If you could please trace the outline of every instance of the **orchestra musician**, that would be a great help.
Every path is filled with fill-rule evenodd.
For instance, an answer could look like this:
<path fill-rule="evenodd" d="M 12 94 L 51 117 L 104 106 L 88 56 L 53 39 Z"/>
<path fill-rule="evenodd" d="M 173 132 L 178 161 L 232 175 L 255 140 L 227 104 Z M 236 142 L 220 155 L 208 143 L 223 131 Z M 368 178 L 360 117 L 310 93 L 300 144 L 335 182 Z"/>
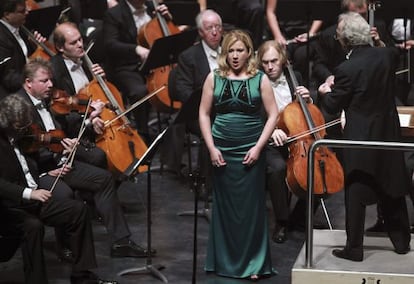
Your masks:
<path fill-rule="evenodd" d="M 69 242 L 74 261 L 72 266 L 71 283 L 118 283 L 114 281 L 103 280 L 89 270 L 97 267 L 94 248 L 91 224 L 87 209 L 83 202 L 70 199 L 62 200 L 55 198 L 54 192 L 50 192 L 50 188 L 40 185 L 36 162 L 25 155 L 19 145 L 19 140 L 30 126 L 33 120 L 33 107 L 19 94 L 11 94 L 0 101 L 0 152 L 3 160 L 0 166 L 0 215 L 1 225 L 0 232 L 3 236 L 11 232 L 18 232 L 22 239 L 22 249 L 25 283 L 48 283 L 43 250 L 44 225 L 62 228 L 69 237 Z"/>
<path fill-rule="evenodd" d="M 27 35 L 23 33 L 20 27 L 24 25 L 28 11 L 26 8 L 25 0 L 2 0 L 0 3 L 0 62 L 3 62 L 0 66 L 0 98 L 7 96 L 8 94 L 16 92 L 21 87 L 21 83 L 23 79 L 21 71 L 26 63 L 28 57 L 35 51 L 36 44 L 28 42 Z M 46 40 L 42 35 L 35 31 L 34 34 L 37 41 L 41 42 L 45 42 Z"/>
<path fill-rule="evenodd" d="M 76 25 L 70 22 L 64 22 L 56 27 L 53 33 L 53 40 L 58 53 L 50 59 L 53 72 L 53 84 L 55 88 L 65 91 L 67 95 L 74 96 L 92 80 L 93 75 L 82 59 L 85 54 L 82 37 Z M 107 161 L 105 153 L 95 145 L 95 134 L 102 134 L 103 121 L 99 116 L 100 112 L 93 112 L 89 119 L 93 131 L 88 132 L 81 141 L 81 146 L 77 155 L 80 160 L 103 168 L 107 168 Z M 63 116 L 57 116 L 57 119 L 61 124 L 68 136 L 72 137 L 76 137 L 79 131 L 82 118 L 78 112 L 71 112 Z M 95 75 L 106 75 L 100 64 L 94 64 L 92 70 Z M 97 110 L 102 110 L 104 103 L 100 100 L 92 101 L 92 106 Z"/>
<path fill-rule="evenodd" d="M 267 146 L 266 152 L 267 172 L 267 186 L 272 204 L 275 218 L 275 224 L 272 236 L 272 240 L 277 243 L 281 243 L 286 242 L 289 228 L 298 228 L 304 231 L 305 225 L 306 200 L 299 198 L 291 214 L 289 211 L 289 193 L 287 185 L 285 181 L 287 169 L 286 165 L 286 161 L 288 157 L 288 148 L 285 143 L 288 137 L 286 133 L 281 129 L 274 129 L 272 136 L 275 146 Z M 258 49 L 257 55 L 259 66 L 266 74 L 269 78 L 272 85 L 273 92 L 280 113 L 290 103 L 295 100 L 296 93 L 300 93 L 304 99 L 310 99 L 309 92 L 305 87 L 300 86 L 294 91 L 292 81 L 285 67 L 287 63 L 287 51 L 284 45 L 275 41 L 265 41 Z M 295 71 L 296 79 L 300 82 L 301 74 Z"/>
<path fill-rule="evenodd" d="M 97 211 L 102 218 L 111 239 L 111 244 L 110 253 L 112 257 L 146 257 L 148 253 L 146 249 L 136 244 L 130 239 L 131 233 L 121 208 L 114 185 L 114 180 L 112 174 L 108 171 L 99 167 L 77 160 L 76 155 L 72 167 L 65 165 L 61 166 L 61 162 L 65 160 L 65 155 L 53 153 L 44 146 L 35 155 L 39 155 L 39 170 L 44 176 L 44 180 L 45 184 L 52 184 L 58 175 L 62 174 L 61 179 L 68 186 L 61 186 L 55 190 L 56 194 L 55 197 L 63 200 L 75 198 L 72 189 L 84 194 L 88 192 L 93 195 L 93 197 Z M 51 80 L 52 70 L 49 63 L 39 58 L 37 58 L 26 65 L 24 70 L 25 80 L 19 94 L 31 103 L 35 116 L 34 121 L 40 126 L 43 131 L 48 131 L 52 129 L 59 129 L 60 126 L 49 110 L 46 100 L 50 97 L 53 85 Z M 71 151 L 76 143 L 76 138 L 65 139 L 61 142 L 67 152 Z"/>
<path fill-rule="evenodd" d="M 349 12 L 340 15 L 337 26 L 336 35 L 348 58 L 335 69 L 335 81 L 332 89 L 331 84 L 325 83 L 320 86 L 318 91 L 324 98 L 322 103 L 327 111 L 334 113 L 341 110 L 345 111 L 346 123 L 344 129 L 344 138 L 354 140 L 397 141 L 401 139 L 399 120 L 394 97 L 394 88 L 397 52 L 393 49 L 371 47 L 372 41 L 370 33 L 370 26 L 360 14 L 353 12 Z M 346 230 L 347 239 L 344 249 L 336 249 L 332 251 L 334 256 L 354 261 L 363 261 L 363 249 L 364 229 L 366 205 L 376 203 L 383 213 L 384 225 L 397 254 L 407 254 L 410 250 L 410 237 L 408 213 L 405 197 L 409 189 L 409 181 L 402 152 L 344 148 L 343 153 L 343 161 L 345 173 L 345 196 Z"/>
<path fill-rule="evenodd" d="M 139 0 L 119 0 L 117 5 L 107 11 L 104 17 L 104 48 L 107 55 L 108 62 L 107 67 L 108 78 L 120 91 L 128 103 L 132 104 L 146 95 L 147 91 L 145 80 L 139 72 L 139 67 L 146 59 L 149 53 L 149 49 L 137 42 L 138 33 L 143 26 L 152 20 L 153 12 L 153 6 L 151 1 Z M 148 127 L 149 103 L 145 104 L 133 110 L 137 131 L 148 144 L 150 140 Z M 165 4 L 161 4 L 156 7 L 157 11 L 168 20 L 173 19 Z"/>

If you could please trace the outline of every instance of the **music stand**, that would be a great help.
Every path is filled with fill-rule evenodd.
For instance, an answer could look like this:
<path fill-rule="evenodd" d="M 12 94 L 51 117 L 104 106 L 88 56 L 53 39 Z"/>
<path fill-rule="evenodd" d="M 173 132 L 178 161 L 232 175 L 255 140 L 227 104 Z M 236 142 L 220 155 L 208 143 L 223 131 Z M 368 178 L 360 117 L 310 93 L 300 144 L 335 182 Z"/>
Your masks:
<path fill-rule="evenodd" d="M 167 6 L 170 12 L 173 17 L 173 22 L 177 25 L 184 25 L 195 26 L 195 19 L 197 15 L 200 11 L 200 6 L 198 2 L 194 1 L 166 1 L 165 3 Z"/>
<path fill-rule="evenodd" d="M 164 66 L 171 65 L 177 62 L 178 55 L 193 44 L 197 35 L 196 30 L 192 30 L 160 38 L 154 41 L 147 58 L 142 64 L 139 68 L 140 72 L 145 75 L 149 73 L 153 69 Z"/>
<path fill-rule="evenodd" d="M 148 166 L 147 175 L 147 255 L 146 262 L 145 266 L 141 267 L 131 268 L 120 271 L 117 275 L 120 276 L 131 273 L 149 273 L 155 277 L 159 279 L 165 283 L 169 283 L 167 279 L 159 270 L 165 267 L 163 265 L 159 265 L 160 269 L 156 268 L 152 262 L 151 249 L 152 251 L 151 240 L 151 177 L 151 165 L 152 159 L 156 152 L 156 150 L 168 128 L 166 128 L 158 135 L 148 148 L 141 158 L 137 161 L 132 162 L 124 172 L 123 175 L 127 177 L 130 177 L 136 173 L 139 166 L 144 164 Z"/>
<path fill-rule="evenodd" d="M 55 5 L 57 6 L 52 6 L 35 10 L 31 10 L 26 17 L 25 26 L 30 30 L 35 30 L 42 34 L 42 36 L 48 38 L 54 29 L 62 11 L 61 5 Z"/>
<path fill-rule="evenodd" d="M 204 208 L 198 210 L 198 205 L 199 191 L 200 185 L 204 184 L 206 177 L 200 176 L 199 165 L 195 171 L 196 172 L 190 172 L 189 175 L 192 179 L 192 187 L 194 194 L 194 211 L 185 211 L 177 213 L 178 216 L 194 216 L 193 239 L 193 260 L 192 283 L 196 283 L 197 252 L 197 245 L 198 217 L 205 217 L 209 223 L 210 221 L 210 211 L 208 197 L 208 193 L 205 198 L 204 203 Z M 185 122 L 198 120 L 198 115 L 199 107 L 201 99 L 201 89 L 196 89 L 192 94 L 188 100 L 183 104 L 178 114 L 173 123 L 185 123 Z M 200 154 L 198 160 L 198 165 L 200 162 Z M 201 141 L 199 148 L 203 146 Z"/>

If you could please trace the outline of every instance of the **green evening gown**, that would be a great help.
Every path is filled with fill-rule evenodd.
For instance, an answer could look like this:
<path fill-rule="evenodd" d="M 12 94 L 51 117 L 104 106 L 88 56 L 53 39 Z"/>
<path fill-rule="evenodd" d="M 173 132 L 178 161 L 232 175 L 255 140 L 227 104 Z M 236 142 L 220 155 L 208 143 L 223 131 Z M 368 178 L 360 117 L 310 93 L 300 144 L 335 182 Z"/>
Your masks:
<path fill-rule="evenodd" d="M 227 165 L 222 167 L 213 169 L 213 199 L 212 218 L 209 230 L 209 236 L 205 268 L 206 272 L 214 272 L 218 275 L 237 278 L 244 278 L 254 274 L 259 275 L 269 275 L 276 272 L 272 267 L 269 243 L 265 198 L 265 156 L 263 152 L 256 164 L 250 167 L 242 164 L 242 160 L 249 149 L 255 145 L 262 132 L 264 125 L 263 116 L 261 111 L 262 103 L 260 92 L 260 84 L 263 73 L 259 72 L 253 77 L 243 80 L 235 80 L 224 78 L 215 73 L 214 80 L 214 108 L 216 116 L 212 126 L 212 133 L 216 147 L 221 151 Z"/>

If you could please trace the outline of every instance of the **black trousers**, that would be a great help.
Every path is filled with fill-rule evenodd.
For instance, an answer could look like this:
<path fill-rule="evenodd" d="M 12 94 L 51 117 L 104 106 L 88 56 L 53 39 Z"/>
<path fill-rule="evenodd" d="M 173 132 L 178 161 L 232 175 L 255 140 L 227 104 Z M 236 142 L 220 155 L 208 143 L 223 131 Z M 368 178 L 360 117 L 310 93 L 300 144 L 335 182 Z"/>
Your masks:
<path fill-rule="evenodd" d="M 410 235 L 408 214 L 405 196 L 398 197 L 394 197 L 386 195 L 382 192 L 380 186 L 376 185 L 372 183 L 373 178 L 363 174 L 359 174 L 347 178 L 347 184 L 345 190 L 346 229 L 347 239 L 346 248 L 359 254 L 363 249 L 363 244 L 366 206 L 377 202 L 383 214 L 384 224 L 393 245 L 396 250 L 403 250 L 409 246 L 411 236 Z"/>
<path fill-rule="evenodd" d="M 61 228 L 69 238 L 69 244 L 74 256 L 73 271 L 81 271 L 96 268 L 96 263 L 92 232 L 90 220 L 86 206 L 82 202 L 74 200 L 58 200 L 53 197 L 48 202 L 41 205 L 36 202 L 37 206 L 23 206 L 19 208 L 1 208 L 0 220 L 2 225 L 0 231 L 1 234 L 8 235 L 18 235 L 22 236 L 22 249 L 25 279 L 25 283 L 48 283 L 45 261 L 43 251 L 44 225 Z"/>
<path fill-rule="evenodd" d="M 112 242 L 130 236 L 130 231 L 125 218 L 123 214 L 114 184 L 114 180 L 110 172 L 101 168 L 79 161 L 74 162 L 73 170 L 65 176 L 59 181 L 53 194 L 57 199 L 61 200 L 74 199 L 74 194 L 73 190 L 77 190 L 81 193 L 90 193 L 93 197 L 97 211 L 102 218 L 109 234 Z M 40 185 L 47 187 L 54 182 L 55 178 L 47 175 L 41 178 Z"/>

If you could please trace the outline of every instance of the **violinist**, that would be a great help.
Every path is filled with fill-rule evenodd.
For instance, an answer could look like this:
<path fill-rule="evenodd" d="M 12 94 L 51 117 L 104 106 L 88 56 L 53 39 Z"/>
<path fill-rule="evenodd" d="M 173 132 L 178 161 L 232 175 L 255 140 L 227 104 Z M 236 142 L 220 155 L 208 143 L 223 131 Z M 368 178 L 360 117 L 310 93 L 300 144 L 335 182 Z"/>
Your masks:
<path fill-rule="evenodd" d="M 285 143 L 288 137 L 286 133 L 281 129 L 275 129 L 272 134 L 272 138 L 276 147 L 268 146 L 266 151 L 267 171 L 267 188 L 269 192 L 275 216 L 275 225 L 272 237 L 272 240 L 277 243 L 282 243 L 287 240 L 288 228 L 292 228 L 300 230 L 304 230 L 305 226 L 305 221 L 306 203 L 304 199 L 298 199 L 295 207 L 289 216 L 288 188 L 285 181 L 287 168 L 286 167 L 286 161 L 288 157 L 288 149 Z M 280 112 L 290 103 L 295 100 L 295 95 L 300 94 L 306 99 L 310 99 L 309 92 L 305 87 L 301 86 L 295 91 L 291 80 L 285 67 L 287 62 L 287 52 L 285 46 L 275 41 L 266 41 L 259 47 L 257 56 L 260 68 L 266 73 L 270 80 L 279 111 Z M 301 79 L 300 73 L 295 72 L 297 79 Z"/>
<path fill-rule="evenodd" d="M 21 71 L 26 63 L 27 59 L 36 49 L 36 45 L 29 42 L 26 35 L 22 32 L 20 28 L 25 22 L 28 11 L 26 8 L 25 0 L 2 0 L 0 3 L 0 62 L 4 62 L 0 66 L 0 98 L 7 96 L 8 94 L 16 92 L 21 87 L 21 83 L 23 79 Z M 34 35 L 37 41 L 41 42 L 45 42 L 46 40 L 42 35 L 35 31 Z"/>
<path fill-rule="evenodd" d="M 331 114 L 344 109 L 346 118 L 346 123 L 344 129 L 344 138 L 354 140 L 397 141 L 401 139 L 399 120 L 394 98 L 394 85 L 396 66 L 397 51 L 393 49 L 371 47 L 372 39 L 370 35 L 370 26 L 360 14 L 351 12 L 340 15 L 338 22 L 336 33 L 337 38 L 348 58 L 335 69 L 335 83 L 333 89 L 329 83 L 322 84 L 317 91 L 324 97 L 323 104 Z M 410 238 L 409 223 L 405 196 L 409 190 L 409 180 L 402 152 L 344 148 L 343 153 L 345 176 L 345 209 L 347 242 L 343 249 L 336 249 L 332 251 L 334 256 L 354 261 L 363 261 L 364 255 L 363 246 L 366 206 L 375 203 L 383 211 L 384 225 L 397 254 L 407 254 L 410 250 Z"/>
<path fill-rule="evenodd" d="M 150 21 L 153 16 L 153 6 L 151 1 L 139 0 L 119 0 L 116 6 L 108 10 L 104 18 L 104 24 L 103 29 L 105 54 L 107 54 L 108 63 L 107 67 L 109 81 L 113 82 L 123 95 L 126 104 L 132 104 L 146 95 L 147 91 L 145 80 L 139 72 L 138 68 L 146 59 L 150 50 L 137 42 L 137 35 L 141 28 Z M 149 141 L 148 119 L 149 111 L 149 104 L 147 103 L 133 111 L 136 127 L 138 132 L 148 144 Z M 162 4 L 156 8 L 159 13 L 168 20 L 173 19 L 166 5 Z"/>
<path fill-rule="evenodd" d="M 65 232 L 71 236 L 70 248 L 73 253 L 75 261 L 72 266 L 71 283 L 86 283 L 84 281 L 91 280 L 87 283 L 117 283 L 110 281 L 101 280 L 89 270 L 97 267 L 92 234 L 91 222 L 88 216 L 88 210 L 83 202 L 70 199 L 64 200 L 59 200 L 49 191 L 50 187 L 45 187 L 41 185 L 35 161 L 26 156 L 19 147 L 17 142 L 31 124 L 33 120 L 32 106 L 20 94 L 12 94 L 0 101 L 0 153 L 2 160 L 0 167 L 0 223 L 0 233 L 5 236 L 9 232 L 22 232 L 22 249 L 25 284 L 48 283 L 47 270 L 45 264 L 43 248 L 44 225 L 55 227 L 65 228 Z"/>
<path fill-rule="evenodd" d="M 93 165 L 77 160 L 76 155 L 72 168 L 65 164 L 61 165 L 65 160 L 65 155 L 52 153 L 45 147 L 40 149 L 38 154 L 39 164 L 39 171 L 42 173 L 45 186 L 50 186 L 55 180 L 60 173 L 63 185 L 58 187 L 54 190 L 54 197 L 63 200 L 75 198 L 73 190 L 79 191 L 82 197 L 85 192 L 92 193 L 97 211 L 102 218 L 104 223 L 111 238 L 111 244 L 110 253 L 112 257 L 122 257 L 126 256 L 135 257 L 146 257 L 147 253 L 146 249 L 141 247 L 130 240 L 131 233 L 121 208 L 116 192 L 112 175 L 109 171 Z M 22 88 L 18 93 L 31 103 L 35 116 L 34 121 L 44 130 L 51 128 L 59 128 L 57 121 L 52 118 L 49 121 L 41 112 L 50 114 L 47 107 L 41 106 L 37 107 L 34 103 L 50 95 L 53 86 L 51 79 L 51 68 L 49 63 L 39 58 L 29 62 L 24 69 L 25 80 Z M 72 139 L 63 139 L 62 144 L 67 151 L 71 151 L 75 145 L 76 140 Z M 65 250 L 63 255 L 60 256 L 64 259 L 69 260 L 71 256 L 70 251 Z M 66 239 L 60 240 L 65 248 Z"/>

